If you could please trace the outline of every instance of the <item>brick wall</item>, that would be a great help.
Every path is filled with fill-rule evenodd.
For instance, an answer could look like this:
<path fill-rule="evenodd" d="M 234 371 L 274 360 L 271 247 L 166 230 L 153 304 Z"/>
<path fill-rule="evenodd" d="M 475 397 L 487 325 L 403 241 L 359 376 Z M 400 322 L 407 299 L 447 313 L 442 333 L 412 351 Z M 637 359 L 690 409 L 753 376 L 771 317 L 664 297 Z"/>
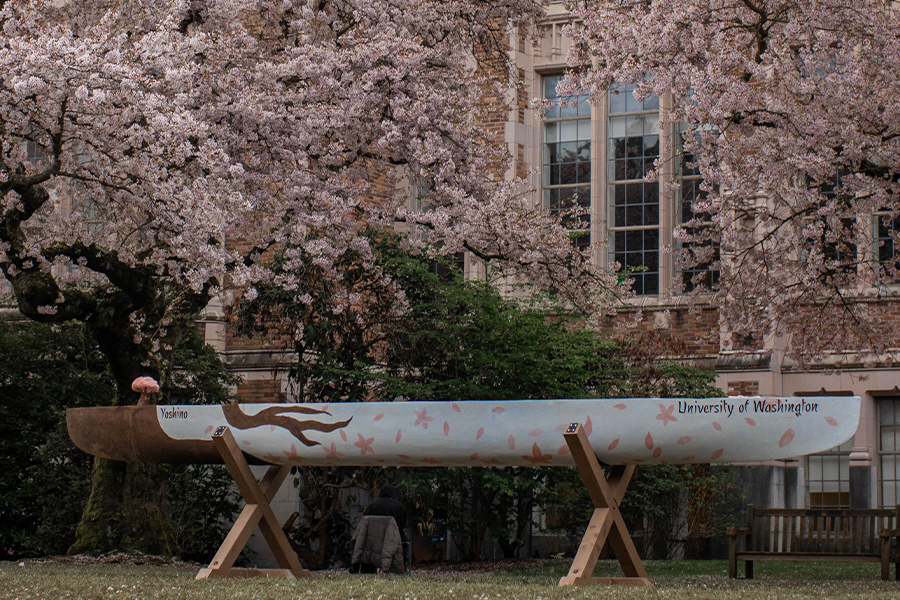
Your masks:
<path fill-rule="evenodd" d="M 716 356 L 720 348 L 718 321 L 718 314 L 714 309 L 702 308 L 694 312 L 683 308 L 651 310 L 623 309 L 614 317 L 610 318 L 602 329 L 616 339 L 637 338 L 652 333 L 664 340 L 670 341 L 673 348 L 677 347 L 685 357 L 697 358 Z"/>
<path fill-rule="evenodd" d="M 734 381 L 729 382 L 727 391 L 728 395 L 754 396 L 759 395 L 759 381 Z"/>
<path fill-rule="evenodd" d="M 242 403 L 259 403 L 282 402 L 287 400 L 281 392 L 281 378 L 275 378 L 248 380 L 243 382 L 238 385 L 237 393 L 239 398 Z"/>

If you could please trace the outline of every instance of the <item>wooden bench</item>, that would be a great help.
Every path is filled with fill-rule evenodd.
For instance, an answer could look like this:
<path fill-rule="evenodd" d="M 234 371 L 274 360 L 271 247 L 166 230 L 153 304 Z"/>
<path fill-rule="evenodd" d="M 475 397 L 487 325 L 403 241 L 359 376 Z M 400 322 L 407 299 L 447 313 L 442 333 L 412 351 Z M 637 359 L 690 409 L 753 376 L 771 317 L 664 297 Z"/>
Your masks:
<path fill-rule="evenodd" d="M 750 504 L 747 509 L 747 528 L 728 528 L 729 546 L 729 578 L 737 578 L 737 560 L 745 560 L 745 578 L 753 579 L 753 561 L 824 561 L 847 562 L 881 562 L 881 580 L 889 580 L 889 563 L 895 562 L 895 577 L 900 581 L 900 548 L 893 548 L 893 539 L 900 539 L 900 505 L 893 509 L 759 509 Z M 745 539 L 742 550 L 740 540 Z"/>

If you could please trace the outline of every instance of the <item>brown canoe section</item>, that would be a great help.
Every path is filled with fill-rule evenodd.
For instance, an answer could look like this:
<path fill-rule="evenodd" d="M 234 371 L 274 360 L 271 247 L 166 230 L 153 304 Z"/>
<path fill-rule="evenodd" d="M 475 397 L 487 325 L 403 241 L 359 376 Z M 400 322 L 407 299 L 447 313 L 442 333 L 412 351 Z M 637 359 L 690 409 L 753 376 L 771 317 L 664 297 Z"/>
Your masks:
<path fill-rule="evenodd" d="M 159 425 L 156 405 L 140 406 L 94 407 L 67 409 L 67 425 L 70 438 L 77 447 L 89 454 L 104 458 L 128 462 L 222 464 L 223 462 L 212 441 L 190 440 L 175 440 L 166 435 Z M 247 455 L 248 463 L 265 464 Z"/>

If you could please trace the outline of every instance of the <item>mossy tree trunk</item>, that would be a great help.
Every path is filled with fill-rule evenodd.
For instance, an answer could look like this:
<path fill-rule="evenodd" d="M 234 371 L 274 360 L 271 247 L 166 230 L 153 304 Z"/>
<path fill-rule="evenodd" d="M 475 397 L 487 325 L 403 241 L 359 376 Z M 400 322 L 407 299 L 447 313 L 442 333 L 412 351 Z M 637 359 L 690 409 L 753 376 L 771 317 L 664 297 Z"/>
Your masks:
<path fill-rule="evenodd" d="M 135 552 L 161 556 L 173 556 L 177 551 L 174 531 L 166 510 L 166 471 L 158 465 L 122 462 L 95 458 L 92 491 L 78 528 L 76 541 L 69 550 L 69 554 L 81 554 L 98 555 L 114 551 Z"/>
<path fill-rule="evenodd" d="M 161 556 L 172 556 L 178 552 L 174 529 L 168 514 L 166 499 L 168 468 L 163 465 L 122 462 L 95 458 L 92 482 L 92 491 L 76 533 L 76 541 L 69 550 L 69 554 L 100 555 L 116 551 L 135 552 Z M 94 326 L 92 331 L 108 361 L 117 386 L 117 403 L 121 405 L 134 404 L 139 396 L 129 388 L 137 376 L 149 375 L 163 382 L 170 375 L 165 362 L 149 359 L 143 344 L 138 344 L 116 331 L 128 331 L 121 322 L 118 326 Z M 191 326 L 193 319 L 185 318 L 180 325 L 169 329 L 170 346 L 176 346 L 175 333 Z"/>

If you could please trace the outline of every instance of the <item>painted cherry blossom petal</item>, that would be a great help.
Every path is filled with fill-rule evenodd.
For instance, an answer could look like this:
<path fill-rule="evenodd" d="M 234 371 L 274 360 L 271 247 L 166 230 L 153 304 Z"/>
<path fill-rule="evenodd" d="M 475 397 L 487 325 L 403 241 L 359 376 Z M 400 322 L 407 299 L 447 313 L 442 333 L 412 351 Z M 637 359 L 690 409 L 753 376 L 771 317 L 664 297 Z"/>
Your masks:
<path fill-rule="evenodd" d="M 454 411 L 459 412 L 457 413 L 461 412 L 461 410 L 458 405 L 454 402 L 450 404 L 451 405 Z"/>
<path fill-rule="evenodd" d="M 681 445 L 685 445 L 691 443 L 692 439 L 692 437 L 688 436 L 684 436 L 678 439 L 676 444 Z"/>
<path fill-rule="evenodd" d="M 373 420 L 375 422 L 377 422 L 383 419 L 384 418 L 384 414 L 379 414 L 375 416 Z"/>
<path fill-rule="evenodd" d="M 492 412 L 495 413 L 500 414 L 498 413 L 502 413 L 506 410 L 502 407 L 499 407 L 499 406 L 492 409 Z"/>
<path fill-rule="evenodd" d="M 617 438 L 613 440 L 612 440 L 608 446 L 608 450 L 612 450 L 617 447 L 621 439 Z"/>
<path fill-rule="evenodd" d="M 673 414 L 676 405 L 673 404 L 667 407 L 662 404 L 657 404 L 661 412 L 656 417 L 657 420 L 661 420 L 663 422 L 663 426 L 665 426 L 670 422 L 677 422 L 678 419 Z"/>
<path fill-rule="evenodd" d="M 402 429 L 398 429 L 395 440 L 395 443 L 399 443 L 401 441 L 402 433 Z"/>
<path fill-rule="evenodd" d="M 795 434 L 794 430 L 789 428 L 782 436 L 779 442 L 779 447 L 783 448 L 789 444 L 794 438 Z"/>
<path fill-rule="evenodd" d="M 428 427 L 428 423 L 435 419 L 431 416 L 427 415 L 427 407 L 422 407 L 424 408 L 420 411 L 413 409 L 416 417 L 415 425 L 422 425 L 426 430 Z"/>
<path fill-rule="evenodd" d="M 626 405 L 622 403 L 618 403 L 613 406 L 615 409 L 622 410 L 626 409 L 627 407 Z"/>
<path fill-rule="evenodd" d="M 543 433 L 541 429 L 535 429 L 530 432 L 529 431 L 529 436 L 534 437 L 540 436 Z"/>
<path fill-rule="evenodd" d="M 476 442 L 484 434 L 485 428 L 483 427 L 481 427 L 477 432 L 475 438 Z"/>
<path fill-rule="evenodd" d="M 508 438 L 507 442 L 510 449 L 513 450 L 515 449 L 515 440 L 513 435 L 511 434 Z"/>
<path fill-rule="evenodd" d="M 330 447 L 322 447 L 328 459 L 337 459 L 344 455 L 336 449 L 336 445 L 333 441 Z"/>
<path fill-rule="evenodd" d="M 443 431 L 445 436 L 448 436 L 449 434 L 450 428 L 449 423 L 445 421 L 443 425 Z"/>
<path fill-rule="evenodd" d="M 756 424 L 755 420 L 749 417 L 746 417 L 745 420 L 750 426 L 756 426 Z"/>
<path fill-rule="evenodd" d="M 825 416 L 824 419 L 829 425 L 834 426 L 838 426 L 838 423 L 836 419 L 830 416 Z"/>
<path fill-rule="evenodd" d="M 712 426 L 718 431 L 722 431 L 723 430 L 721 425 L 717 422 L 713 421 L 715 422 L 712 422 Z"/>
<path fill-rule="evenodd" d="M 360 454 L 364 456 L 367 453 L 371 453 L 375 454 L 375 450 L 371 447 L 374 441 L 374 437 L 366 438 L 360 433 L 358 433 L 358 441 L 353 443 L 356 447 L 360 448 Z"/>
<path fill-rule="evenodd" d="M 645 438 L 645 445 L 647 449 L 652 450 L 654 446 L 653 440 L 652 436 L 650 432 L 648 432 Z"/>
<path fill-rule="evenodd" d="M 288 460 L 295 461 L 300 461 L 301 459 L 298 454 L 295 444 L 291 444 L 290 452 L 284 451 L 282 452 Z"/>
<path fill-rule="evenodd" d="M 533 465 L 542 464 L 549 464 L 552 459 L 552 454 L 543 454 L 536 442 L 532 446 L 532 456 L 523 455 L 522 458 Z"/>
<path fill-rule="evenodd" d="M 712 454 L 712 460 L 716 460 L 720 458 L 724 453 L 724 448 L 721 448 L 717 450 Z"/>

